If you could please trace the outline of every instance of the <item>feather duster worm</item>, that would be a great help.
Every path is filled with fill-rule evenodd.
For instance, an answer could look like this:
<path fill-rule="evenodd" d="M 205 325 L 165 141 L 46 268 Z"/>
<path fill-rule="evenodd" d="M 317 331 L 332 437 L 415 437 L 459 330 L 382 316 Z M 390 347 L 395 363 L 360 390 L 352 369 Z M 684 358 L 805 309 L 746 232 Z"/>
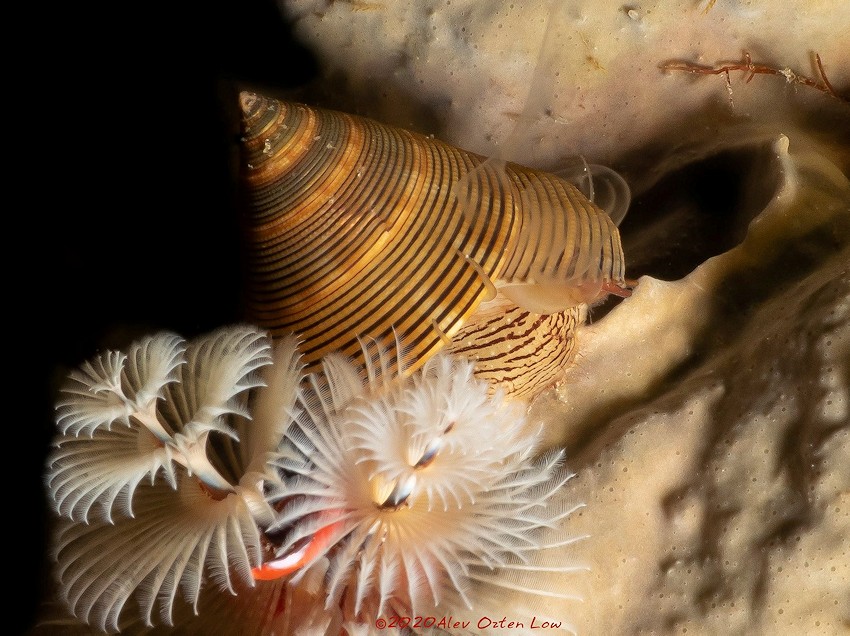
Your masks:
<path fill-rule="evenodd" d="M 190 603 L 195 605 L 204 579 L 210 577 L 232 592 L 235 578 L 251 584 L 250 568 L 260 564 L 261 548 L 258 524 L 270 523 L 274 512 L 264 498 L 263 483 L 276 477 L 265 462 L 285 429 L 286 421 L 267 417 L 251 423 L 243 396 L 261 385 L 257 370 L 272 363 L 271 346 L 265 334 L 248 327 L 225 328 L 187 344 L 174 334 L 160 334 L 133 344 L 127 353 L 107 352 L 71 374 L 57 408 L 58 435 L 47 466 L 47 487 L 57 513 L 65 519 L 56 546 L 61 594 L 73 614 L 103 630 L 118 630 L 119 614 L 133 592 L 148 625 L 157 601 L 162 621 L 169 622 L 179 585 Z M 275 372 L 266 376 L 271 385 L 265 401 L 279 401 L 276 406 L 260 403 L 261 413 L 291 410 L 300 373 L 294 338 L 287 338 L 277 345 Z"/>
<path fill-rule="evenodd" d="M 532 582 L 540 572 L 568 573 L 578 568 L 571 563 L 554 564 L 546 549 L 567 545 L 581 537 L 565 537 L 562 522 L 574 509 L 558 491 L 571 476 L 563 469 L 559 452 L 535 458 L 537 431 L 525 426 L 523 404 L 506 400 L 473 375 L 472 363 L 440 353 L 408 377 L 399 352 L 394 357 L 374 343 L 364 346 L 365 367 L 360 368 L 338 353 L 324 359 L 322 375 L 304 376 L 295 338 L 287 336 L 272 349 L 265 334 L 247 326 L 221 330 L 188 343 L 173 334 L 160 334 L 133 344 L 127 353 L 107 352 L 72 374 L 58 407 L 56 448 L 48 462 L 47 488 L 63 521 L 56 542 L 60 595 L 79 621 L 103 631 L 149 631 L 156 623 L 212 633 L 355 633 L 369 627 L 382 612 L 420 612 L 438 607 L 442 613 L 482 611 L 501 587 L 560 598 L 572 596 Z M 179 587 L 187 603 L 177 602 Z"/>
<path fill-rule="evenodd" d="M 344 620 L 371 624 L 383 614 L 419 615 L 434 610 L 457 613 L 476 607 L 499 586 L 552 597 L 571 598 L 575 596 L 513 582 L 515 573 L 571 572 L 578 568 L 572 564 L 540 566 L 541 551 L 576 540 L 548 541 L 543 536 L 546 529 L 554 530 L 574 510 L 556 493 L 573 476 L 562 469 L 560 452 L 534 458 L 538 431 L 525 429 L 522 404 L 504 400 L 500 390 L 491 396 L 487 383 L 474 378 L 472 363 L 443 354 L 430 358 L 418 372 L 404 380 L 404 365 L 377 346 L 363 347 L 366 366 L 362 371 L 338 354 L 325 358 L 323 377 L 310 377 L 310 390 L 299 393 L 299 405 L 279 457 L 273 462 L 282 469 L 283 485 L 272 498 L 286 502 L 272 528 L 287 531 L 278 553 L 284 554 L 320 531 L 330 535 L 322 557 L 327 559 L 326 608 L 340 607 Z"/>

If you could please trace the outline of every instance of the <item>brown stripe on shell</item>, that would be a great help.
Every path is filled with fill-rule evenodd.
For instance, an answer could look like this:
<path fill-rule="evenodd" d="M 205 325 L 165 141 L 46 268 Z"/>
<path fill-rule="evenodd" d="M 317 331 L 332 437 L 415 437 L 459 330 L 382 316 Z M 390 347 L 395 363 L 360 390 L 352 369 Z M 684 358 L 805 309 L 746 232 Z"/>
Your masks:
<path fill-rule="evenodd" d="M 242 95 L 245 166 L 243 173 L 250 212 L 247 217 L 251 279 L 248 295 L 250 317 L 277 336 L 294 331 L 304 339 L 303 354 L 310 363 L 337 349 L 353 356 L 359 352 L 358 334 L 390 342 L 393 328 L 403 336 L 415 362 L 423 360 L 443 346 L 444 335 L 451 336 L 483 299 L 493 295 L 488 281 L 498 273 L 512 235 L 513 203 L 510 191 L 499 190 L 499 180 L 484 169 L 469 181 L 471 202 L 482 214 L 466 215 L 459 211 L 451 186 L 481 163 L 479 158 L 423 136 L 340 113 L 318 110 L 252 95 Z"/>
<path fill-rule="evenodd" d="M 506 167 L 507 174 L 513 179 L 519 194 L 521 209 L 518 240 L 515 251 L 499 275 L 500 282 L 550 281 L 591 281 L 623 283 L 625 273 L 623 256 L 616 227 L 608 215 L 582 195 L 574 185 L 556 176 L 508 163 Z"/>
<path fill-rule="evenodd" d="M 577 343 L 575 336 L 576 326 L 584 322 L 586 306 L 578 306 L 564 311 L 546 315 L 535 314 L 519 308 L 500 294 L 492 301 L 483 304 L 455 336 L 449 350 L 453 353 L 476 360 L 476 377 L 486 380 L 494 387 L 498 387 L 514 397 L 530 397 L 558 381 L 574 356 Z"/>

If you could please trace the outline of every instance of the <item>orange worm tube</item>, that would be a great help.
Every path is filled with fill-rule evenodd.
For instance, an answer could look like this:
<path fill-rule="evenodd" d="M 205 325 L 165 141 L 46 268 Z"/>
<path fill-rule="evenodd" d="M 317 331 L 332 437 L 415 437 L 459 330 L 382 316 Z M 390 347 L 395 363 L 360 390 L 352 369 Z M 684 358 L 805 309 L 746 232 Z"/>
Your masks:
<path fill-rule="evenodd" d="M 252 568 L 251 572 L 255 581 L 260 580 L 268 581 L 278 579 L 290 574 L 310 563 L 318 556 L 324 552 L 333 535 L 342 522 L 336 522 L 325 526 L 316 532 L 305 546 L 281 558 L 263 563 L 261 566 Z"/>

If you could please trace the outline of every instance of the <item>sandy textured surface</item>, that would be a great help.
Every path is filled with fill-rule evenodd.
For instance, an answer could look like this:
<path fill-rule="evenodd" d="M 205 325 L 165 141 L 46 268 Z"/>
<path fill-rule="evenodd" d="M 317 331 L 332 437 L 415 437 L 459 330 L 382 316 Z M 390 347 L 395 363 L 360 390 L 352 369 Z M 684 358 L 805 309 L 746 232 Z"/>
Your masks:
<path fill-rule="evenodd" d="M 811 91 L 778 77 L 758 76 L 747 85 L 745 72 L 730 74 L 734 109 L 726 109 L 727 91 L 723 77 L 701 78 L 659 72 L 659 64 L 675 59 L 710 65 L 718 61 L 740 60 L 744 49 L 751 51 L 753 61 L 817 78 L 812 55 L 818 52 L 834 87 L 850 85 L 850 57 L 846 45 L 846 25 L 850 23 L 850 5 L 840 0 L 777 3 L 756 0 L 651 2 L 647 3 L 441 0 L 407 3 L 356 0 L 335 3 L 322 0 L 280 0 L 285 14 L 292 20 L 295 34 L 319 57 L 327 77 L 315 95 L 324 101 L 392 123 L 418 128 L 464 148 L 538 167 L 552 167 L 564 158 L 583 153 L 592 162 L 612 165 L 641 181 L 661 168 L 657 157 L 680 149 L 687 141 L 713 139 L 725 120 L 752 115 L 759 119 L 785 117 L 808 105 Z M 827 116 L 821 102 L 816 103 L 820 119 Z M 764 99 L 775 92 L 778 101 L 766 104 Z"/>
<path fill-rule="evenodd" d="M 580 456 L 581 492 L 588 505 L 580 526 L 594 537 L 582 546 L 594 568 L 585 606 L 576 610 L 581 633 L 684 633 L 840 633 L 850 627 L 850 394 L 850 225 L 847 181 L 829 195 L 808 185 L 792 193 L 793 174 L 738 248 L 706 262 L 681 282 L 667 283 L 644 277 L 636 295 L 584 333 L 584 358 L 559 389 L 564 440 L 590 440 Z M 815 267 L 807 261 L 813 252 L 824 257 Z"/>

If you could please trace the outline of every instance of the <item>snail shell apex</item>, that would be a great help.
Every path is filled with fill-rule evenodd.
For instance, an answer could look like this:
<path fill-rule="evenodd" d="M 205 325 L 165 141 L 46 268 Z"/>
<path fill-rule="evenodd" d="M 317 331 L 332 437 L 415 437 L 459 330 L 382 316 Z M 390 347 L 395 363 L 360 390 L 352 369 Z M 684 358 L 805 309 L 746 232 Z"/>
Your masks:
<path fill-rule="evenodd" d="M 388 344 L 398 333 L 408 353 L 407 369 L 410 374 L 451 340 L 485 300 L 494 299 L 498 288 L 511 300 L 536 313 L 552 313 L 594 300 L 605 283 L 623 284 L 623 258 L 617 231 L 610 219 L 571 184 L 558 177 L 513 164 L 489 160 L 431 138 L 355 116 L 242 93 L 242 184 L 246 199 L 245 223 L 248 255 L 248 317 L 277 336 L 290 332 L 300 334 L 305 362 L 312 365 L 335 349 L 355 358 L 361 351 L 357 336 L 367 335 Z M 554 300 L 539 292 L 555 289 Z"/>

